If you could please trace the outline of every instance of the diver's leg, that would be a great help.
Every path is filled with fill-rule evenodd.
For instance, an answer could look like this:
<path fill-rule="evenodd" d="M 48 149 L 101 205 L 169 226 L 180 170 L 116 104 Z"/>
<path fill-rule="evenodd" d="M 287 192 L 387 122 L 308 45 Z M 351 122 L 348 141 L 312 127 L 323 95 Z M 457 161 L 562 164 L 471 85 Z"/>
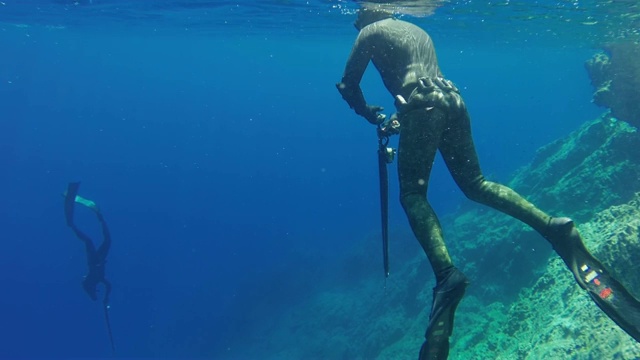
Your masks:
<path fill-rule="evenodd" d="M 433 291 L 433 301 L 428 325 L 425 335 L 425 341 L 420 351 L 420 360 L 434 359 L 441 360 L 448 358 L 449 346 L 449 338 L 453 330 L 454 313 L 465 291 L 468 281 L 464 275 L 454 267 L 445 245 L 441 227 L 436 215 L 426 199 L 430 173 L 443 129 L 446 125 L 446 114 L 437 108 L 429 110 L 424 109 L 412 111 L 401 117 L 402 130 L 400 136 L 398 157 L 401 203 L 406 213 L 413 231 L 428 257 L 436 277 L 437 284 Z"/>
<path fill-rule="evenodd" d="M 97 255 L 98 261 L 103 262 L 106 258 L 111 245 L 111 238 L 109 230 L 107 225 L 101 213 L 102 212 L 97 212 L 97 217 L 101 224 L 103 235 L 103 242 L 99 247 L 97 251 Z"/>
<path fill-rule="evenodd" d="M 401 117 L 402 130 L 400 134 L 398 156 L 398 167 L 400 191 L 400 200 L 415 235 L 426 254 L 436 275 L 443 270 L 452 266 L 452 262 L 444 242 L 441 226 L 435 213 L 427 200 L 427 192 L 430 174 L 445 121 L 445 116 L 440 110 L 434 109 L 430 111 L 420 110 L 413 111 Z"/>
<path fill-rule="evenodd" d="M 87 260 L 91 265 L 95 260 L 96 252 L 95 247 L 91 239 L 74 225 L 73 226 L 73 223 L 71 227 L 77 237 L 84 243 L 87 256 Z"/>
<path fill-rule="evenodd" d="M 470 120 L 467 111 L 463 108 L 460 112 L 460 116 L 453 118 L 449 127 L 445 130 L 439 149 L 448 168 L 458 186 L 469 199 L 484 204 L 511 216 L 525 223 L 544 236 L 546 236 L 551 217 L 526 200 L 512 189 L 506 186 L 486 180 L 482 174 L 480 167 L 471 132 Z"/>

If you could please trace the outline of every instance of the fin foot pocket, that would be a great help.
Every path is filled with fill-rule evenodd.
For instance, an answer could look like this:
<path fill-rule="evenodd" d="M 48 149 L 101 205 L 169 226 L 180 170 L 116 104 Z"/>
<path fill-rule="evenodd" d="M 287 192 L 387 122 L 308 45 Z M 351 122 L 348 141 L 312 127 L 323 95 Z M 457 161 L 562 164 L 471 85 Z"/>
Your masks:
<path fill-rule="evenodd" d="M 449 338 L 453 331 L 454 317 L 457 307 L 465 293 L 466 288 L 469 282 L 465 275 L 457 269 L 454 269 L 445 279 L 434 288 L 433 293 L 433 301 L 429 323 L 425 336 L 425 341 L 420 350 L 420 360 L 443 360 L 447 359 L 449 351 Z"/>

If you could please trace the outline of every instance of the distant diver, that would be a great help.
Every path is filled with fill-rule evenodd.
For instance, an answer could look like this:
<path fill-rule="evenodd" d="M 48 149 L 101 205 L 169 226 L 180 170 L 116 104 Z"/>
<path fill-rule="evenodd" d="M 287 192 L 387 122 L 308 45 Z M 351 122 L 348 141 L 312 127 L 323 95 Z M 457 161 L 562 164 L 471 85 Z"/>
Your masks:
<path fill-rule="evenodd" d="M 364 7 L 359 10 L 355 26 L 359 33 L 348 59 L 341 82 L 336 85 L 343 98 L 356 113 L 389 134 L 399 133 L 398 166 L 401 203 L 414 233 L 428 258 L 436 278 L 436 285 L 433 290 L 433 301 L 424 342 L 419 353 L 419 359 L 447 359 L 449 352 L 449 338 L 453 330 L 455 311 L 464 294 L 470 280 L 454 266 L 447 249 L 439 221 L 426 196 L 430 174 L 436 153 L 439 151 L 457 185 L 469 199 L 484 204 L 524 222 L 547 239 L 572 272 L 576 280 L 602 310 L 635 340 L 640 342 L 640 303 L 586 249 L 572 219 L 551 217 L 508 187 L 485 179 L 481 171 L 471 133 L 470 118 L 460 92 L 452 82 L 444 78 L 440 70 L 432 40 L 426 32 L 415 25 L 395 18 L 391 12 L 371 7 Z M 385 86 L 396 100 L 397 116 L 385 122 L 381 107 L 367 104 L 360 87 L 360 82 L 369 62 L 373 62 Z"/>
<path fill-rule="evenodd" d="M 65 213 L 67 225 L 73 230 L 75 234 L 85 245 L 88 267 L 88 273 L 82 282 L 83 288 L 92 300 L 97 300 L 97 285 L 102 282 L 105 287 L 105 295 L 103 301 L 105 304 L 109 304 L 109 297 L 111 290 L 111 283 L 105 277 L 105 270 L 106 258 L 111 245 L 111 237 L 106 223 L 98 207 L 93 201 L 85 199 L 77 195 L 80 184 L 78 181 L 73 183 L 69 183 L 65 198 Z M 95 212 L 98 220 L 101 224 L 103 236 L 103 241 L 97 251 L 92 241 L 88 236 L 78 229 L 73 220 L 75 204 L 77 202 L 89 208 Z"/>
<path fill-rule="evenodd" d="M 99 283 L 103 283 L 105 287 L 105 292 L 103 300 L 103 305 L 112 348 L 115 352 L 108 313 L 109 305 L 109 299 L 111 291 L 111 284 L 105 277 L 105 271 L 106 259 L 111 246 L 111 238 L 109 230 L 102 214 L 96 203 L 77 195 L 80 186 L 80 182 L 70 182 L 65 195 L 64 207 L 66 222 L 68 226 L 72 229 L 77 237 L 84 243 L 87 257 L 88 271 L 82 283 L 83 289 L 93 301 L 97 301 L 97 287 Z M 75 203 L 81 204 L 94 211 L 101 225 L 103 237 L 102 243 L 96 250 L 92 240 L 84 233 L 78 229 L 74 222 L 74 217 Z"/>

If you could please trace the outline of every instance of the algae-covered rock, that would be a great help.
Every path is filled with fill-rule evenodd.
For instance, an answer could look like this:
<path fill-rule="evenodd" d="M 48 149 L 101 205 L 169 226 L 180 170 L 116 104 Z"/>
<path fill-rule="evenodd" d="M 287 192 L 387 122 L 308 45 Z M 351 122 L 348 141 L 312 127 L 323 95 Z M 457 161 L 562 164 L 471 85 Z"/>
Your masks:
<path fill-rule="evenodd" d="M 640 83 L 640 44 L 631 40 L 625 40 L 603 46 L 605 52 L 598 53 L 588 60 L 585 65 L 595 90 L 593 98 L 595 104 L 611 109 L 612 115 L 637 127 L 640 126 Z"/>
<path fill-rule="evenodd" d="M 494 332 L 489 332 L 474 344 L 467 344 L 463 347 L 456 346 L 456 358 L 463 359 L 483 358 L 478 355 L 483 353 L 485 358 L 510 359 L 640 359 L 640 345 L 605 315 L 576 283 L 563 262 L 555 256 L 549 260 L 546 269 L 531 288 L 522 291 L 517 301 L 511 304 L 501 328 Z M 608 265 L 629 290 L 639 295 L 640 289 L 640 244 L 640 192 L 628 203 L 606 209 L 596 215 L 593 220 L 580 226 L 580 230 L 587 246 L 600 259 Z M 486 344 L 501 342 L 503 348 L 488 351 Z M 465 323 L 458 331 L 474 331 L 472 324 Z M 503 341 L 508 336 L 512 341 Z"/>
<path fill-rule="evenodd" d="M 640 187 L 640 161 L 639 156 L 640 134 L 636 129 L 605 114 L 599 119 L 585 124 L 566 138 L 558 140 L 540 149 L 531 164 L 518 171 L 510 185 L 525 194 L 539 207 L 549 212 L 570 214 L 577 221 L 588 220 L 598 211 L 613 205 L 628 201 Z"/>

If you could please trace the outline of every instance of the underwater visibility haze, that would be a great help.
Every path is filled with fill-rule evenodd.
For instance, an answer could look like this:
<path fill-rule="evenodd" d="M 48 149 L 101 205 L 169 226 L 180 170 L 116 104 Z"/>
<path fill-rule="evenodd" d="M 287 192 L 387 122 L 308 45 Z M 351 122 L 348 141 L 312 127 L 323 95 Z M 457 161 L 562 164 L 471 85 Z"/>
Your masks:
<path fill-rule="evenodd" d="M 376 129 L 351 111 L 336 89 L 357 32 L 352 26 L 359 3 L 342 0 L 284 1 L 245 1 L 3 0 L 0 6 L 0 186 L 4 191 L 0 208 L 0 236 L 3 246 L 0 264 L 1 358 L 156 357 L 238 359 L 417 358 L 431 301 L 434 276 L 399 203 L 396 164 L 389 166 L 390 276 L 385 280 L 382 267 Z M 520 171 L 559 147 L 541 147 L 568 136 L 609 110 L 592 102 L 594 87 L 584 64 L 605 45 L 621 40 L 636 41 L 640 5 L 633 1 L 502 1 L 498 2 L 450 1 L 400 3 L 401 18 L 419 25 L 432 36 L 442 72 L 460 88 L 470 113 L 475 142 L 484 174 L 490 179 L 509 184 Z M 508 278 L 509 291 L 475 277 L 459 311 L 450 358 L 499 358 L 516 347 L 498 346 L 493 339 L 465 336 L 467 327 L 493 329 L 475 316 L 501 317 L 543 273 L 552 252 L 542 239 L 520 242 L 508 227 L 493 228 L 522 253 L 487 253 L 473 266 L 499 280 L 501 270 L 482 268 L 510 256 L 527 256 L 527 276 Z M 63 192 L 72 181 L 82 181 L 81 195 L 96 202 L 108 223 L 112 242 L 105 272 L 112 284 L 109 312 L 116 352 L 112 354 L 100 302 L 91 301 L 80 286 L 87 268 L 84 246 L 65 224 Z M 442 220 L 446 235 L 462 231 L 471 243 L 503 215 L 467 200 L 455 185 L 441 159 L 437 158 L 429 187 L 429 200 Z M 361 85 L 367 99 L 393 113 L 394 99 L 385 91 L 377 71 L 370 65 Z M 552 210 L 588 223 L 599 211 L 631 200 L 617 194 L 608 206 L 559 207 Z M 74 222 L 98 243 L 103 235 L 91 209 L 76 205 Z M 619 188 L 640 192 L 639 179 L 632 176 L 619 179 Z M 453 235 L 452 256 L 462 261 L 469 254 Z M 629 358 L 640 351 L 636 344 L 619 351 Z M 521 188 L 540 190 L 525 181 Z M 598 309 L 582 297 L 592 313 Z M 365 317 L 358 309 L 374 309 Z M 628 164 L 626 157 L 609 160 Z M 605 129 L 590 138 L 604 137 Z M 389 144 L 397 148 L 397 136 Z"/>

